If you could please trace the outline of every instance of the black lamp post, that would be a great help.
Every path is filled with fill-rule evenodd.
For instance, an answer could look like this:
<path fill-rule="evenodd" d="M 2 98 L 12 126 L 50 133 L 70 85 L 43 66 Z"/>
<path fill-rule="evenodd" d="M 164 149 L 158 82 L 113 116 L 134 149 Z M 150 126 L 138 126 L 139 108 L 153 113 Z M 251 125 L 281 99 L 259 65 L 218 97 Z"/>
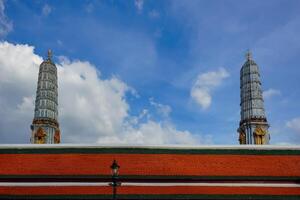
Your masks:
<path fill-rule="evenodd" d="M 113 189 L 113 198 L 114 200 L 116 199 L 117 191 L 117 187 L 120 186 L 121 186 L 121 184 L 118 180 L 119 170 L 120 166 L 118 165 L 116 160 L 114 160 L 111 166 L 110 166 L 112 174 L 112 183 L 110 183 L 110 187 L 111 185 Z"/>

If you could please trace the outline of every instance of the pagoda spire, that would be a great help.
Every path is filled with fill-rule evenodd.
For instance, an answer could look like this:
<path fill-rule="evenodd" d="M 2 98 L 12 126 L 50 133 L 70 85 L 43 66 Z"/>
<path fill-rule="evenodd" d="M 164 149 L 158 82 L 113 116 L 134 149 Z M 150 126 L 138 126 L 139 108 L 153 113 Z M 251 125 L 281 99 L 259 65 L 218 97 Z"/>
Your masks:
<path fill-rule="evenodd" d="M 37 87 L 36 95 L 34 116 L 33 121 L 31 127 L 31 143 L 38 144 L 45 144 L 60 143 L 60 132 L 58 120 L 58 94 L 57 90 L 58 86 L 57 81 L 57 69 L 55 65 L 51 60 L 52 56 L 52 51 L 49 49 L 47 53 L 47 59 L 42 62 L 39 68 L 38 80 Z"/>
<path fill-rule="evenodd" d="M 246 54 L 246 61 L 242 67 L 240 73 L 240 95 L 241 101 L 240 105 L 241 109 L 241 118 L 238 129 L 239 137 L 240 144 L 268 144 L 270 139 L 268 131 L 269 125 L 265 114 L 264 103 L 261 86 L 261 82 L 260 77 L 259 68 L 252 58 L 252 53 L 248 50 Z"/>

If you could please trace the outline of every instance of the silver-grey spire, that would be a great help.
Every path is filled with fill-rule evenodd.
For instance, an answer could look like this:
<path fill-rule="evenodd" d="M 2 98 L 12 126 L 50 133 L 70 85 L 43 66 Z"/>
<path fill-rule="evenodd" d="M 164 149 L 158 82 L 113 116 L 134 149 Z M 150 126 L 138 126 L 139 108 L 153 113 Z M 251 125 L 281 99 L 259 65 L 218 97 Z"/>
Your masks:
<path fill-rule="evenodd" d="M 42 62 L 39 69 L 38 81 L 37 88 L 35 106 L 34 118 L 31 127 L 32 132 L 31 139 L 31 143 L 37 143 L 41 144 L 46 143 L 60 143 L 60 133 L 58 121 L 57 122 L 58 116 L 58 96 L 57 87 L 58 89 L 57 80 L 57 69 L 55 65 L 52 61 L 52 51 L 48 49 L 48 55 L 47 59 Z"/>
<path fill-rule="evenodd" d="M 262 92 L 259 69 L 257 65 L 252 58 L 252 54 L 249 50 L 246 54 L 246 61 L 242 67 L 240 73 L 240 97 L 241 101 L 240 105 L 241 109 L 241 118 L 239 128 L 238 128 L 240 144 L 268 144 L 270 139 L 268 131 L 269 126 L 267 120 L 265 113 L 264 102 Z"/>

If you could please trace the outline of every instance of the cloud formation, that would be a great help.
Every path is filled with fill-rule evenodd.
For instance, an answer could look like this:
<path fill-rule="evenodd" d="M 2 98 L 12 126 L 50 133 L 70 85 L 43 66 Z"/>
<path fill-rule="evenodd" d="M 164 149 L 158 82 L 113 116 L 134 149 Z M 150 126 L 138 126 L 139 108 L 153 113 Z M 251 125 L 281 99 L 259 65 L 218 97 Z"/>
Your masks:
<path fill-rule="evenodd" d="M 92 2 L 88 3 L 85 7 L 85 11 L 88 13 L 92 13 L 94 11 L 95 7 L 93 3 Z"/>
<path fill-rule="evenodd" d="M 223 79 L 227 78 L 230 74 L 223 68 L 221 68 L 216 71 L 212 71 L 204 73 L 198 75 L 197 79 L 193 85 L 191 90 L 190 93 L 191 97 L 203 108 L 201 109 L 206 109 L 211 105 L 212 99 L 212 94 L 211 96 L 212 91 L 222 83 Z"/>
<path fill-rule="evenodd" d="M 135 6 L 138 12 L 141 13 L 143 9 L 144 1 L 142 0 L 135 0 L 134 3 Z"/>
<path fill-rule="evenodd" d="M 8 19 L 5 13 L 5 8 L 4 1 L 2 0 L 0 0 L 0 38 L 5 37 L 11 30 L 12 32 L 13 26 L 13 25 L 12 21 Z"/>
<path fill-rule="evenodd" d="M 291 129 L 295 131 L 296 133 L 300 134 L 300 117 L 296 118 L 295 118 L 291 120 L 286 122 L 286 126 Z"/>
<path fill-rule="evenodd" d="M 115 77 L 105 79 L 101 76 L 101 72 L 93 65 L 89 62 L 77 60 L 72 61 L 65 57 L 61 57 L 56 65 L 58 69 L 59 101 L 59 118 L 62 134 L 62 139 L 63 143 L 70 143 L 125 144 L 197 144 L 201 142 L 211 142 L 210 140 L 204 139 L 187 131 L 177 130 L 175 126 L 168 120 L 164 121 L 159 121 L 149 118 L 148 111 L 144 109 L 138 117 L 129 115 L 130 106 L 126 100 L 126 94 L 132 93 L 133 89 L 129 87 L 126 83 Z M 29 126 L 33 118 L 34 102 L 38 71 L 42 58 L 34 53 L 34 47 L 27 45 L 13 44 L 6 42 L 0 42 L 0 112 L 1 116 L 5 116 L 0 122 L 0 143 L 29 143 L 30 131 Z M 161 104 L 152 100 L 152 104 L 166 116 L 172 111 L 170 106 Z"/>
<path fill-rule="evenodd" d="M 263 95 L 264 99 L 269 99 L 273 97 L 281 94 L 282 93 L 278 90 L 271 88 L 263 92 Z"/>
<path fill-rule="evenodd" d="M 159 114 L 163 117 L 165 118 L 169 117 L 169 113 L 170 114 L 172 110 L 170 106 L 169 105 L 165 105 L 157 102 L 155 102 L 153 98 L 150 98 L 149 101 L 150 101 L 150 105 L 154 106 L 156 110 L 158 113 Z"/>
<path fill-rule="evenodd" d="M 151 10 L 148 14 L 150 18 L 154 19 L 155 18 L 159 18 L 160 17 L 160 13 L 156 10 L 155 9 Z"/>
<path fill-rule="evenodd" d="M 44 16 L 48 16 L 52 11 L 52 7 L 50 5 L 46 4 L 45 4 L 42 9 L 42 13 Z"/>

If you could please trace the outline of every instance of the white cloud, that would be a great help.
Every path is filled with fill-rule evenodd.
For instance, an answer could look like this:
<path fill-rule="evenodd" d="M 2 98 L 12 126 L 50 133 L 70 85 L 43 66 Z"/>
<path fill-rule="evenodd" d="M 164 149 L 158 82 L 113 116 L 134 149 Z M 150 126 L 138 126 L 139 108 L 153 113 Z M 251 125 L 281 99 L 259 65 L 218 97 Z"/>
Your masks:
<path fill-rule="evenodd" d="M 288 146 L 295 145 L 295 144 L 287 142 L 279 142 L 274 144 L 275 145 Z"/>
<path fill-rule="evenodd" d="M 269 99 L 273 97 L 274 96 L 280 95 L 282 93 L 280 91 L 272 88 L 269 89 L 263 92 L 263 95 L 264 99 Z"/>
<path fill-rule="evenodd" d="M 66 141 L 75 142 L 91 142 L 99 136 L 113 135 L 121 131 L 124 118 L 127 117 L 129 106 L 124 99 L 125 94 L 128 90 L 129 87 L 123 82 L 113 77 L 113 78 L 105 80 L 101 79 L 100 73 L 94 66 L 87 62 L 63 60 L 58 66 L 59 86 L 59 94 L 60 110 L 59 110 L 62 128 L 65 133 Z"/>
<path fill-rule="evenodd" d="M 300 117 L 296 118 L 295 118 L 287 122 L 286 121 L 286 126 L 291 129 L 300 134 Z"/>
<path fill-rule="evenodd" d="M 33 109 L 34 111 L 34 96 L 29 96 L 31 97 L 23 97 L 21 104 L 18 104 L 17 107 L 18 110 L 23 113 L 32 112 Z"/>
<path fill-rule="evenodd" d="M 207 109 L 211 104 L 211 99 L 212 99 L 210 94 L 208 90 L 205 88 L 193 88 L 191 92 L 191 95 L 194 100 L 204 109 Z"/>
<path fill-rule="evenodd" d="M 91 2 L 89 3 L 85 6 L 85 11 L 88 13 L 92 13 L 94 10 L 94 4 Z"/>
<path fill-rule="evenodd" d="M 150 120 L 144 123 L 140 123 L 137 127 L 130 126 L 126 127 L 122 135 L 116 136 L 109 136 L 100 138 L 96 143 L 103 144 L 119 143 L 122 144 L 141 144 L 154 145 L 175 144 L 185 144 L 189 145 L 198 144 L 205 141 L 201 140 L 200 136 L 196 136 L 192 134 L 188 131 L 180 131 L 175 128 L 172 124 L 168 123 L 160 123 Z M 204 142 L 210 142 L 209 140 Z"/>
<path fill-rule="evenodd" d="M 147 109 L 143 109 L 138 116 L 132 116 L 128 119 L 127 124 L 130 124 L 132 126 L 136 126 L 140 124 L 142 120 L 146 119 L 148 121 L 150 119 L 150 115 L 148 110 Z"/>
<path fill-rule="evenodd" d="M 48 16 L 52 11 L 52 7 L 50 5 L 46 4 L 45 4 L 42 9 L 42 13 L 44 16 Z"/>
<path fill-rule="evenodd" d="M 220 85 L 222 83 L 223 79 L 228 78 L 229 74 L 224 68 L 220 68 L 220 69 L 216 71 L 212 71 L 201 74 L 198 75 L 197 79 L 192 87 L 190 94 L 193 99 L 204 109 L 206 109 L 211 105 L 212 99 L 211 93 L 213 89 Z"/>
<path fill-rule="evenodd" d="M 5 37 L 11 30 L 12 32 L 13 26 L 13 24 L 11 20 L 9 20 L 5 14 L 5 8 L 4 1 L 2 0 L 0 0 L 0 38 Z"/>
<path fill-rule="evenodd" d="M 142 0 L 135 0 L 134 3 L 135 6 L 138 12 L 141 13 L 143 9 L 144 1 Z"/>
<path fill-rule="evenodd" d="M 77 60 L 72 61 L 60 55 L 59 61 L 56 65 L 58 69 L 59 101 L 59 120 L 62 133 L 62 139 L 63 143 L 92 143 L 105 144 L 109 143 L 136 144 L 197 144 L 201 142 L 211 142 L 210 140 L 204 139 L 187 131 L 180 131 L 169 121 L 156 121 L 149 117 L 149 111 L 145 109 L 137 116 L 130 116 L 129 111 L 130 107 L 124 96 L 134 90 L 115 76 L 105 80 L 98 69 L 90 63 Z M 4 116 L 0 122 L 0 143 L 29 143 L 30 131 L 29 127 L 33 117 L 34 103 L 39 65 L 42 61 L 42 58 L 34 53 L 34 47 L 26 45 L 14 44 L 6 42 L 0 42 L 0 115 Z M 153 101 L 153 105 L 164 114 L 167 115 L 172 111 L 170 107 Z"/>
<path fill-rule="evenodd" d="M 62 46 L 63 44 L 63 42 L 62 41 L 58 39 L 57 41 L 56 41 L 59 46 Z"/>
<path fill-rule="evenodd" d="M 163 117 L 167 118 L 171 112 L 172 110 L 170 106 L 168 105 L 164 105 L 160 103 L 156 102 L 155 102 L 153 98 L 150 98 L 149 101 L 152 106 L 154 106 L 158 113 L 159 114 Z"/>
<path fill-rule="evenodd" d="M 151 10 L 148 14 L 150 18 L 159 18 L 160 17 L 160 13 L 156 10 L 152 9 L 154 10 Z"/>

